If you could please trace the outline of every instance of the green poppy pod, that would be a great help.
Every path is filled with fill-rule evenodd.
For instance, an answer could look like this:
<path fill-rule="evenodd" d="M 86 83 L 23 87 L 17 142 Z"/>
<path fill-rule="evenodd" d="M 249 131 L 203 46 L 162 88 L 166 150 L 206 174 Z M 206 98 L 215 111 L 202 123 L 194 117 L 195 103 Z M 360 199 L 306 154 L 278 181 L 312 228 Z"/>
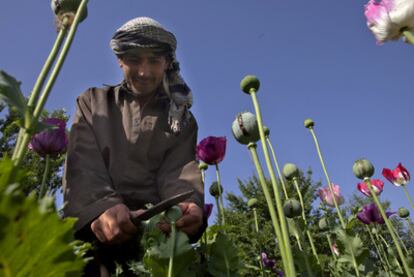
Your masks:
<path fill-rule="evenodd" d="M 256 198 L 253 198 L 249 199 L 247 203 L 248 207 L 252 209 L 257 207 L 258 201 Z"/>
<path fill-rule="evenodd" d="M 208 165 L 205 163 L 201 161 L 198 166 L 200 170 L 207 170 L 208 169 Z"/>
<path fill-rule="evenodd" d="M 246 145 L 251 142 L 255 142 L 260 139 L 260 135 L 257 121 L 255 115 L 249 112 L 244 112 L 238 114 L 232 125 L 232 133 L 235 139 L 240 143 Z"/>
<path fill-rule="evenodd" d="M 329 228 L 329 226 L 327 218 L 324 217 L 320 219 L 318 223 L 318 226 L 321 231 L 327 231 Z"/>
<path fill-rule="evenodd" d="M 313 128 L 315 124 L 313 120 L 309 118 L 304 121 L 304 126 L 307 128 Z"/>
<path fill-rule="evenodd" d="M 76 14 L 77 10 L 79 6 L 82 1 L 80 0 L 52 0 L 51 2 L 51 6 L 52 10 L 57 17 L 59 18 L 68 13 Z M 79 23 L 80 22 L 81 22 L 88 16 L 86 7 L 81 15 Z"/>
<path fill-rule="evenodd" d="M 284 203 L 283 208 L 284 212 L 286 217 L 291 218 L 293 218 L 301 215 L 302 211 L 302 208 L 299 201 L 295 199 L 289 199 Z"/>
<path fill-rule="evenodd" d="M 366 159 L 360 159 L 356 161 L 355 162 L 353 166 L 353 172 L 356 177 L 360 179 L 370 178 L 374 174 L 375 170 L 374 167 L 370 161 Z"/>
<path fill-rule="evenodd" d="M 169 221 L 171 222 L 175 222 L 180 218 L 182 217 L 182 212 L 179 206 L 176 205 L 172 207 L 165 211 L 165 214 L 164 214 Z"/>
<path fill-rule="evenodd" d="M 269 137 L 270 133 L 270 129 L 266 126 L 263 126 L 263 129 L 265 137 Z"/>
<path fill-rule="evenodd" d="M 254 91 L 255 92 L 257 92 L 258 91 L 260 86 L 260 82 L 258 78 L 256 76 L 252 75 L 246 75 L 242 80 L 240 84 L 242 91 L 248 94 L 249 94 Z"/>
<path fill-rule="evenodd" d="M 409 210 L 403 207 L 402 207 L 398 209 L 398 213 L 401 218 L 405 218 L 409 217 L 410 213 Z"/>
<path fill-rule="evenodd" d="M 220 192 L 223 193 L 223 188 L 220 184 L 220 189 L 219 191 L 219 186 L 217 182 L 213 182 L 209 189 L 210 195 L 214 197 L 218 197 L 220 196 Z"/>
<path fill-rule="evenodd" d="M 285 178 L 289 180 L 299 176 L 299 171 L 296 165 L 292 163 L 286 163 L 283 168 L 282 172 L 285 177 Z"/>

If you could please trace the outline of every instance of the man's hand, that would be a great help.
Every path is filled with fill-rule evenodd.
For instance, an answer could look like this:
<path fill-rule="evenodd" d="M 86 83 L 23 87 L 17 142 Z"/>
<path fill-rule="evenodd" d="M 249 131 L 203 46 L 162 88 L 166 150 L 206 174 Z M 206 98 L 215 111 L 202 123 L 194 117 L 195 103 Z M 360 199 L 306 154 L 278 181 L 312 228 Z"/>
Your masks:
<path fill-rule="evenodd" d="M 178 204 L 182 211 L 183 215 L 180 219 L 176 221 L 176 227 L 190 236 L 196 234 L 199 229 L 203 223 L 203 211 L 199 206 L 194 203 L 187 202 L 183 202 Z M 158 225 L 162 231 L 166 232 L 170 232 L 171 229 L 169 224 L 165 223 Z"/>
<path fill-rule="evenodd" d="M 107 210 L 91 223 L 91 229 L 99 241 L 103 242 L 101 243 L 114 244 L 121 243 L 132 238 L 137 232 L 137 229 L 130 219 L 131 214 L 141 214 L 144 210 L 130 211 L 126 205 L 122 204 L 118 204 Z"/>

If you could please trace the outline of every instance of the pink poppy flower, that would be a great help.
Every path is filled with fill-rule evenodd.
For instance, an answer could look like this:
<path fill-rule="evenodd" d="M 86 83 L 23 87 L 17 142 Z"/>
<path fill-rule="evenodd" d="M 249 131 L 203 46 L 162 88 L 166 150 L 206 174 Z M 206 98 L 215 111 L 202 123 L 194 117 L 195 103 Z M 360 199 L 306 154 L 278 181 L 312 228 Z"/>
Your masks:
<path fill-rule="evenodd" d="M 54 157 L 66 151 L 68 140 L 66 133 L 66 123 L 64 120 L 57 118 L 49 118 L 42 121 L 47 124 L 58 127 L 51 130 L 45 130 L 41 132 L 34 135 L 28 147 L 43 157 L 47 155 Z"/>
<path fill-rule="evenodd" d="M 209 136 L 201 141 L 196 147 L 196 155 L 197 159 L 202 161 L 210 165 L 214 165 L 220 163 L 224 159 L 226 148 L 226 137 L 219 137 Z"/>
<path fill-rule="evenodd" d="M 382 193 L 384 185 L 384 183 L 382 180 L 378 179 L 372 179 L 370 180 L 372 187 L 373 191 L 377 194 L 375 195 L 379 195 Z M 367 183 L 363 182 L 362 182 L 357 185 L 358 190 L 364 194 L 369 197 L 371 197 L 371 194 L 368 187 Z"/>
<path fill-rule="evenodd" d="M 332 245 L 332 250 L 335 255 L 338 256 L 340 255 L 340 253 L 337 245 L 335 241 Z"/>
<path fill-rule="evenodd" d="M 413 29 L 414 25 L 414 1 L 410 0 L 370 0 L 365 7 L 365 14 L 367 21 L 367 25 L 376 38 L 379 44 L 389 40 L 397 40 L 402 36 L 401 29 Z"/>
<path fill-rule="evenodd" d="M 405 167 L 404 168 L 400 162 L 397 167 L 393 170 L 386 168 L 383 169 L 382 174 L 385 178 L 396 186 L 405 186 L 410 180 L 410 175 L 408 171 Z"/>
<path fill-rule="evenodd" d="M 318 191 L 320 199 L 322 202 L 331 207 L 335 207 L 334 201 L 334 196 L 338 206 L 339 205 L 343 204 L 344 200 L 344 199 L 340 192 L 340 188 L 339 185 L 333 184 L 332 185 L 332 189 L 334 194 L 335 195 L 333 196 L 328 186 L 320 189 Z"/>

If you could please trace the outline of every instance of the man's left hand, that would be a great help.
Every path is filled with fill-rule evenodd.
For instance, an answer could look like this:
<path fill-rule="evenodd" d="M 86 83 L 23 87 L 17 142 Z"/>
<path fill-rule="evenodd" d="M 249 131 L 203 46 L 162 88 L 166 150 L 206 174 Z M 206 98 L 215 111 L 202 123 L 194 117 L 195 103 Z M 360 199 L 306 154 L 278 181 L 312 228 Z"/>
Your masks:
<path fill-rule="evenodd" d="M 182 202 L 177 205 L 181 208 L 182 213 L 182 217 L 176 221 L 176 227 L 185 233 L 190 236 L 195 235 L 203 223 L 203 211 L 199 206 L 194 203 L 188 202 Z M 169 233 L 171 229 L 170 224 L 166 222 L 159 224 L 159 228 L 164 232 Z"/>

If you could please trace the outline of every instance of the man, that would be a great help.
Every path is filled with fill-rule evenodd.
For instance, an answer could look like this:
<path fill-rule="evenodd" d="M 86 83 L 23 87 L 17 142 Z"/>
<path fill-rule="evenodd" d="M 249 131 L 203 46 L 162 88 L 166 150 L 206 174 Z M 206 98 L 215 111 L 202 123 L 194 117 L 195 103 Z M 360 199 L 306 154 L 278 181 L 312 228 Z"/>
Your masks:
<path fill-rule="evenodd" d="M 172 33 L 166 30 L 156 21 L 149 18 L 142 17 L 127 21 L 113 36 L 110 44 L 125 78 L 120 85 L 103 88 L 91 88 L 77 99 L 77 111 L 71 130 L 64 179 L 65 216 L 77 217 L 76 229 L 78 237 L 89 240 L 95 239 L 100 242 L 95 261 L 102 269 L 103 265 L 113 271 L 113 260 L 125 260 L 136 258 L 136 247 L 131 247 L 130 241 L 136 238 L 137 228 L 130 220 L 131 216 L 140 214 L 146 203 L 156 203 L 182 192 L 194 189 L 195 193 L 179 205 L 184 214 L 176 223 L 177 227 L 192 237 L 196 237 L 204 228 L 202 211 L 204 194 L 199 168 L 195 160 L 195 149 L 197 138 L 197 124 L 189 109 L 192 103 L 192 93 L 179 74 L 179 65 L 175 57 L 176 39 Z M 161 230 L 168 231 L 168 225 L 161 225 Z"/>

